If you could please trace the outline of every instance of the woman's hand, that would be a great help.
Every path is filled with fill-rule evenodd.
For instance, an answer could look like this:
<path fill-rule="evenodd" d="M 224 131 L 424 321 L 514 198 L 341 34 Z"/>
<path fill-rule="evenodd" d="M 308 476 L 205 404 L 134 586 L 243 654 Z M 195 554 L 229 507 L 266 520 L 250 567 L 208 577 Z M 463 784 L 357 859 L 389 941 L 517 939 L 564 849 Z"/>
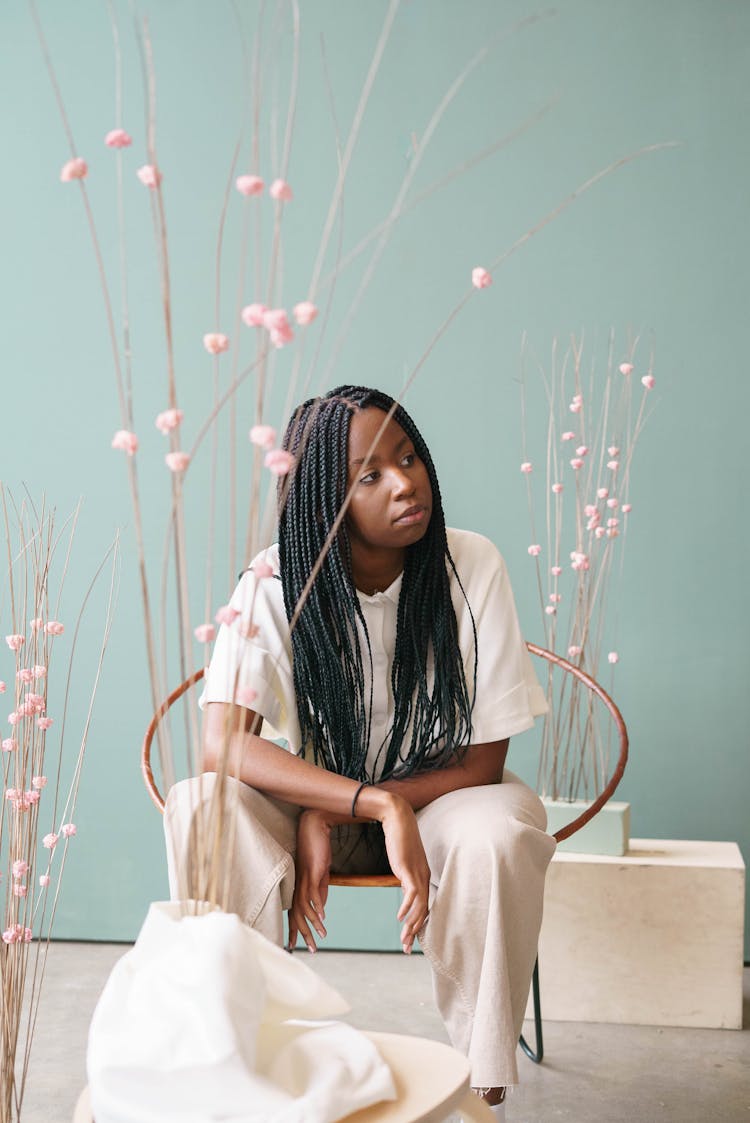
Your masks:
<path fill-rule="evenodd" d="M 327 935 L 323 922 L 328 892 L 331 858 L 330 827 L 322 813 L 315 810 L 306 810 L 301 814 L 298 825 L 295 865 L 295 885 L 292 904 L 288 914 L 289 934 L 288 946 L 291 951 L 296 946 L 298 933 L 302 936 L 310 952 L 316 952 L 315 939 L 311 930 L 311 926 L 321 939 Z"/>
<path fill-rule="evenodd" d="M 411 953 L 414 940 L 428 918 L 428 907 L 430 872 L 414 812 L 407 802 L 399 796 L 391 795 L 388 807 L 381 819 L 389 862 L 393 872 L 401 881 L 403 896 L 401 906 L 397 915 L 398 920 L 404 922 L 401 934 L 402 947 L 405 953 Z"/>

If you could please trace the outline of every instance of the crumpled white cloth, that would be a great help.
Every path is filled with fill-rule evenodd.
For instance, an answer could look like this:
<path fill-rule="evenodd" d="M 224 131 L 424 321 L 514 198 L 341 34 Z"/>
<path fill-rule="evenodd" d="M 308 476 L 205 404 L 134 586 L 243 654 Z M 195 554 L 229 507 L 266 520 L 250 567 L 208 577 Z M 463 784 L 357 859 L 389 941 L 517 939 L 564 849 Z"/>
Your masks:
<path fill-rule="evenodd" d="M 234 915 L 215 910 L 185 916 L 186 906 L 199 903 L 153 903 L 134 947 L 115 965 L 94 1012 L 89 1034 L 87 1064 L 92 1111 L 96 1123 L 281 1123 L 329 1123 L 396 1094 L 390 1070 L 366 1036 L 341 1022 L 319 1021 L 348 1011 L 346 1001 L 304 964 L 265 939 Z"/>

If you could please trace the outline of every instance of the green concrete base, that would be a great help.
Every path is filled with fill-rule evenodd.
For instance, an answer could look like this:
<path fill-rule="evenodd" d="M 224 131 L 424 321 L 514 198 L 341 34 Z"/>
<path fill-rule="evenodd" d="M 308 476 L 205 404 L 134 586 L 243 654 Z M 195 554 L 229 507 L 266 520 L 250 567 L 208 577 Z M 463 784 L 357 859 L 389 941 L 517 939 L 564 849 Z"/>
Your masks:
<path fill-rule="evenodd" d="M 630 803 L 610 800 L 594 818 L 570 838 L 558 844 L 558 850 L 569 852 L 621 856 L 627 853 L 630 840 Z M 543 802 L 548 816 L 548 832 L 553 834 L 573 820 L 589 806 L 591 801 L 552 800 L 545 798 Z"/>

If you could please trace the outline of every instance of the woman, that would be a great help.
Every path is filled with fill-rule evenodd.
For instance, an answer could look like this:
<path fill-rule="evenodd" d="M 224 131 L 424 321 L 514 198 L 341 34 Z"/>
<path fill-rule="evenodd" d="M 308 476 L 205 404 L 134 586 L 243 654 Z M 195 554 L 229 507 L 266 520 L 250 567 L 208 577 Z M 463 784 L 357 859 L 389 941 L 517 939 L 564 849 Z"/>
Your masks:
<path fill-rule="evenodd" d="M 546 706 L 518 627 L 505 565 L 492 543 L 475 533 L 446 530 L 438 483 L 428 449 L 409 415 L 385 393 L 346 385 L 297 409 L 283 441 L 296 463 L 282 492 L 278 546 L 265 551 L 244 574 L 231 601 L 237 619 L 220 630 L 205 685 L 204 772 L 216 773 L 229 743 L 229 774 L 239 777 L 229 908 L 281 944 L 283 908 L 289 911 L 288 947 L 301 935 L 311 952 L 323 936 L 329 872 L 393 872 L 403 884 L 401 942 L 408 954 L 417 936 L 432 965 L 436 998 L 451 1039 L 472 1061 L 472 1081 L 500 1114 L 506 1086 L 517 1081 L 515 1054 L 536 953 L 545 871 L 554 849 L 541 803 L 504 765 L 510 736 L 530 727 Z M 171 789 L 165 818 L 173 895 L 190 895 L 189 840 L 207 796 L 206 776 Z M 284 748 L 257 733 L 261 717 L 286 741 Z M 331 546 L 314 572 L 329 535 Z"/>

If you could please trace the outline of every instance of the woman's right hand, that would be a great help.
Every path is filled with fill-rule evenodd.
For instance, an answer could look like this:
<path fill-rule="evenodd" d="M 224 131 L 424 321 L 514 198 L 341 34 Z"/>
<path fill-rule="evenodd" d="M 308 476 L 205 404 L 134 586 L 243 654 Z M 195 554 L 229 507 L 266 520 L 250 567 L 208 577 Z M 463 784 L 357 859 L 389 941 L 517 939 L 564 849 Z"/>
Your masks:
<path fill-rule="evenodd" d="M 402 922 L 401 941 L 404 953 L 411 953 L 414 941 L 428 917 L 430 871 L 419 831 L 415 814 L 410 805 L 400 796 L 390 795 L 387 807 L 380 819 L 382 825 L 387 853 L 391 869 L 401 882 L 403 897 L 397 917 Z"/>

